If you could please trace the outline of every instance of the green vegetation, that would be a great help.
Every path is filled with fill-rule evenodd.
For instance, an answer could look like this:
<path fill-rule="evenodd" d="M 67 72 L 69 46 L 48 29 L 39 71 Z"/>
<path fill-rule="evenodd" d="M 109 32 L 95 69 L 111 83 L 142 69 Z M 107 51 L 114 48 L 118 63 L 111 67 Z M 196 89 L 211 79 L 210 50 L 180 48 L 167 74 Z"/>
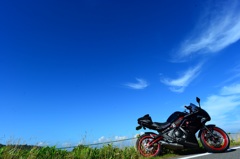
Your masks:
<path fill-rule="evenodd" d="M 238 136 L 239 137 L 235 140 L 230 138 L 230 145 L 231 147 L 240 146 L 240 137 Z"/>
<path fill-rule="evenodd" d="M 4 146 L 6 145 L 0 145 L 0 159 L 143 159 L 145 158 L 138 154 L 134 147 L 130 147 L 120 148 L 114 146 L 110 144 L 106 145 L 105 145 L 100 148 L 91 148 L 86 146 L 80 145 L 76 147 L 71 151 L 64 150 L 58 149 L 55 147 L 42 147 L 23 145 L 10 145 Z M 181 150 L 175 151 L 167 149 L 163 149 L 163 156 L 157 157 L 154 159 L 168 159 L 181 155 L 186 155 L 200 153 L 205 152 L 205 151 L 200 145 L 200 148 L 198 149 Z M 234 146 L 240 145 L 240 140 L 234 141 L 236 140 L 231 140 L 231 145 Z"/>
<path fill-rule="evenodd" d="M 84 146 L 81 145 L 75 148 L 71 152 L 69 151 L 57 149 L 56 147 L 33 147 L 29 149 L 25 148 L 27 147 L 15 146 L 10 145 L 8 146 L 2 146 L 0 149 L 0 158 L 3 159 L 143 159 L 143 157 L 139 155 L 136 151 L 134 147 L 129 147 L 121 148 L 115 147 L 112 145 L 106 145 L 100 148 L 92 148 Z M 166 154 L 163 156 L 159 158 L 163 158 L 167 156 L 176 156 L 173 154 Z"/>

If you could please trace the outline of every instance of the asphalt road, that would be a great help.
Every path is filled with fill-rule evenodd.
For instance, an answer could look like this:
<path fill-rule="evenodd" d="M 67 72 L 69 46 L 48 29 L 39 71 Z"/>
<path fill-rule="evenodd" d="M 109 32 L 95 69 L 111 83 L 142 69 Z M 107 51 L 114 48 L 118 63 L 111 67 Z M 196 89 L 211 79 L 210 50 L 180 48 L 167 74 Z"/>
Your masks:
<path fill-rule="evenodd" d="M 177 159 L 240 159 L 240 147 L 235 147 L 231 148 L 227 151 L 223 153 L 207 153 L 192 155 L 176 158 Z"/>

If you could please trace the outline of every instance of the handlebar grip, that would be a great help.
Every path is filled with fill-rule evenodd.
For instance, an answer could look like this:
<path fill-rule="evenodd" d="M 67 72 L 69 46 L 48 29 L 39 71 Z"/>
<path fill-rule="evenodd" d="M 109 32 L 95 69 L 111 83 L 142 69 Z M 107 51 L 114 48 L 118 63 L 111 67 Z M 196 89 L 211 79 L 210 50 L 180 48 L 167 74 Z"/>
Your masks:
<path fill-rule="evenodd" d="M 184 106 L 186 109 L 190 110 L 190 106 Z"/>

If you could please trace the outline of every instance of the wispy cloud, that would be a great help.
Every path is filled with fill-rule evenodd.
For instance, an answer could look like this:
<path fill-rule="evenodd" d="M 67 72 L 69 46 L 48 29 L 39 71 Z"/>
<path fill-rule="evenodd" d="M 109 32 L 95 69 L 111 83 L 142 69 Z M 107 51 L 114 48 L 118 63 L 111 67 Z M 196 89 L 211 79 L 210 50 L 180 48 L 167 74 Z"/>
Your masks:
<path fill-rule="evenodd" d="M 221 90 L 221 95 L 229 95 L 240 94 L 240 84 L 235 84 L 228 86 L 224 86 Z"/>
<path fill-rule="evenodd" d="M 239 131 L 240 129 L 235 127 L 237 126 L 235 125 L 240 125 L 240 114 L 239 116 L 240 108 L 240 84 L 233 84 L 235 85 L 231 85 L 222 87 L 219 93 L 214 95 L 209 96 L 205 102 L 203 102 L 203 106 L 209 113 L 212 118 L 212 122 L 229 130 L 230 131 Z"/>
<path fill-rule="evenodd" d="M 239 80 L 240 76 L 240 65 L 239 64 L 237 65 L 231 69 L 230 69 L 228 73 L 232 75 L 228 78 L 228 79 L 223 82 L 223 84 L 231 82 L 238 78 Z"/>
<path fill-rule="evenodd" d="M 182 42 L 181 46 L 175 54 L 173 60 L 175 62 L 186 62 L 194 56 L 202 54 L 209 54 L 216 53 L 236 42 L 240 40 L 240 13 L 239 11 L 240 7 L 240 3 L 236 0 L 230 1 L 220 2 L 216 4 L 212 3 L 208 10 L 204 14 L 200 19 L 198 24 L 189 37 Z M 169 86 L 171 91 L 180 93 L 184 91 L 187 86 L 198 76 L 201 68 L 201 64 L 197 66 L 187 70 L 176 79 L 170 79 L 166 78 L 160 81 Z M 234 78 L 239 77 L 239 74 L 237 74 Z"/>
<path fill-rule="evenodd" d="M 137 82 L 135 83 L 129 83 L 123 84 L 129 88 L 134 89 L 139 89 L 137 90 L 142 89 L 143 89 L 149 86 L 148 82 L 145 80 L 140 78 L 136 78 Z"/>
<path fill-rule="evenodd" d="M 173 79 L 165 78 L 161 79 L 161 82 L 169 86 L 170 90 L 174 92 L 182 93 L 185 89 L 190 83 L 193 79 L 194 79 L 199 75 L 202 64 L 200 64 L 192 68 L 190 68 L 186 71 L 181 74 L 180 77 L 176 78 L 177 79 Z"/>
<path fill-rule="evenodd" d="M 195 30 L 191 36 L 191 38 L 186 39 L 183 43 L 175 60 L 186 60 L 187 58 L 197 54 L 208 53 L 215 53 L 238 41 L 240 38 L 240 14 L 239 9 L 240 5 L 239 5 L 238 1 L 227 1 L 227 3 L 220 6 L 222 7 L 214 8 L 210 8 L 208 12 L 201 20 L 199 25 L 201 27 Z"/>

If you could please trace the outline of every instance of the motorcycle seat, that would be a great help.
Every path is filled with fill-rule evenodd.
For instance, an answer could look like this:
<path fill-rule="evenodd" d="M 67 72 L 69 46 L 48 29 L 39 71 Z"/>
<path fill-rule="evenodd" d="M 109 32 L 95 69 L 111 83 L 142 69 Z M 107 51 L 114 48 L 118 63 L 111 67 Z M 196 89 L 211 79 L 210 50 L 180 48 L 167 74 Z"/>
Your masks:
<path fill-rule="evenodd" d="M 169 122 L 160 123 L 158 122 L 153 122 L 152 126 L 154 127 L 158 130 L 163 130 L 170 126 L 172 124 Z"/>

